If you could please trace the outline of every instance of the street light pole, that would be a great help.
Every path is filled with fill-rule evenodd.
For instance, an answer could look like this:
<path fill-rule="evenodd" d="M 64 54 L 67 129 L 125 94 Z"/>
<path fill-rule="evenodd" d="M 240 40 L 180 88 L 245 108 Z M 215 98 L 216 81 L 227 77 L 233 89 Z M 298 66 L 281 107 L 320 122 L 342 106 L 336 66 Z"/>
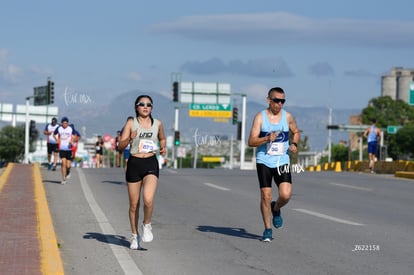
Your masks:
<path fill-rule="evenodd" d="M 244 94 L 242 94 L 242 117 L 241 134 L 241 138 L 240 157 L 240 169 L 244 169 L 245 157 L 245 141 L 246 115 L 246 95 Z"/>
<path fill-rule="evenodd" d="M 177 131 L 179 131 L 179 107 L 175 107 L 175 111 L 174 128 L 174 134 Z M 176 169 L 177 169 L 177 155 L 176 153 L 177 147 L 174 143 L 173 145 L 172 155 L 173 163 L 173 168 Z"/>
<path fill-rule="evenodd" d="M 31 97 L 26 97 L 26 103 L 25 126 L 25 150 L 24 159 L 24 163 L 28 164 L 29 162 L 29 124 L 29 101 Z"/>

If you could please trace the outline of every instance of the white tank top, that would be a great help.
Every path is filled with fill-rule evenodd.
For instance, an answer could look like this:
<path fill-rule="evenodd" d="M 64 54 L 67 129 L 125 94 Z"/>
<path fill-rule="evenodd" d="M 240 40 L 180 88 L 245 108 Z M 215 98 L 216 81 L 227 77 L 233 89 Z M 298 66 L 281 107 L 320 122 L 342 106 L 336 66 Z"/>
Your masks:
<path fill-rule="evenodd" d="M 153 118 L 153 122 L 150 128 L 146 129 L 142 128 L 135 117 L 132 131 L 138 129 L 136 138 L 132 140 L 130 152 L 131 154 L 146 153 L 151 153 L 151 152 L 155 153 L 159 151 L 158 140 L 159 120 Z"/>

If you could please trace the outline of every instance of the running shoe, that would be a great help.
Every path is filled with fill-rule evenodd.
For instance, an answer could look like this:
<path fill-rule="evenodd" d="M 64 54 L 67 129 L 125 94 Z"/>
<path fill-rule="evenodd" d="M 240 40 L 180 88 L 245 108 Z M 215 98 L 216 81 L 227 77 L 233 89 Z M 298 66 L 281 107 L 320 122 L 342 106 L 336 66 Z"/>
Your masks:
<path fill-rule="evenodd" d="M 151 223 L 147 224 L 143 224 L 141 225 L 142 239 L 143 242 L 151 242 L 153 239 L 152 228 Z"/>
<path fill-rule="evenodd" d="M 65 179 L 64 181 L 63 179 L 61 182 L 62 185 L 65 185 L 66 183 Z"/>
<path fill-rule="evenodd" d="M 265 229 L 263 233 L 262 241 L 265 242 L 271 242 L 273 238 L 272 237 L 272 229 Z"/>
<path fill-rule="evenodd" d="M 132 234 L 130 244 L 130 249 L 135 250 L 139 250 L 141 248 L 140 245 L 140 237 L 136 234 Z"/>
<path fill-rule="evenodd" d="M 277 202 L 273 201 L 271 203 L 271 208 L 273 217 L 272 221 L 275 228 L 279 228 L 283 226 L 283 217 L 282 219 L 280 208 L 279 211 L 274 211 L 274 208 L 276 203 Z"/>
<path fill-rule="evenodd" d="M 56 165 L 53 165 L 52 167 L 52 171 L 56 171 Z"/>
<path fill-rule="evenodd" d="M 71 175 L 70 169 L 68 169 L 66 173 L 66 178 L 69 179 Z"/>
<path fill-rule="evenodd" d="M 51 170 L 52 164 L 50 163 L 48 163 L 48 170 Z"/>

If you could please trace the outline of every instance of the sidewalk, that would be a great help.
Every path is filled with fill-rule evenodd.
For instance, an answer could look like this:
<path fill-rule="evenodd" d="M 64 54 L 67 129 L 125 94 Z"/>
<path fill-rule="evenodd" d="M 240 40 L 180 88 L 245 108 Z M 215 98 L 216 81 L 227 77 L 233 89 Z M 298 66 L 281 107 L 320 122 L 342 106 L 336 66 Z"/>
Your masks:
<path fill-rule="evenodd" d="M 26 274 L 30 275 L 43 274 L 64 274 L 63 266 L 59 252 L 55 234 L 45 194 L 39 166 L 36 164 L 21 164 L 9 163 L 7 167 L 2 169 L 0 177 L 0 274 Z"/>

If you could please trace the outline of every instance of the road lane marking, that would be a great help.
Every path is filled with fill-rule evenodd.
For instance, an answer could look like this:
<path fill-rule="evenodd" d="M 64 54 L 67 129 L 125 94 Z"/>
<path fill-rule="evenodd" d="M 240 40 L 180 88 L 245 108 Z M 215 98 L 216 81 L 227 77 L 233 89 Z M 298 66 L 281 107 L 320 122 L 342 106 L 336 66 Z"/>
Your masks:
<path fill-rule="evenodd" d="M 217 189 L 225 191 L 229 191 L 231 189 L 227 188 L 220 186 L 210 183 L 204 183 L 204 185 Z"/>
<path fill-rule="evenodd" d="M 13 163 L 9 163 L 0 177 L 0 192 L 1 192 L 3 187 L 7 182 L 7 180 L 12 170 L 14 164 Z"/>
<path fill-rule="evenodd" d="M 321 213 L 308 210 L 299 208 L 298 208 L 293 209 L 293 210 L 310 215 L 325 219 L 340 223 L 351 225 L 360 226 L 364 226 L 364 224 L 358 223 L 343 219 L 338 218 L 324 214 Z"/>
<path fill-rule="evenodd" d="M 367 188 L 353 185 L 349 185 L 345 184 L 335 183 L 332 182 L 328 184 L 330 184 L 336 186 L 347 188 L 358 190 L 365 191 L 373 191 L 373 189 L 371 188 Z"/>
<path fill-rule="evenodd" d="M 49 207 L 47 200 L 42 178 L 39 164 L 35 163 L 32 169 L 32 173 L 35 187 L 35 193 L 36 207 L 38 222 L 38 237 L 40 241 L 41 249 L 41 269 L 43 274 L 64 274 L 64 267 L 58 247 L 58 243 L 53 225 Z"/>
<path fill-rule="evenodd" d="M 161 170 L 165 170 L 165 171 L 170 173 L 172 174 L 176 174 L 179 173 L 175 170 L 171 169 L 163 169 Z"/>
<path fill-rule="evenodd" d="M 77 169 L 79 175 L 80 183 L 82 189 L 84 193 L 86 199 L 106 239 L 108 244 L 125 274 L 136 274 L 143 275 L 142 271 L 140 270 L 124 247 L 120 246 L 119 244 L 115 244 L 113 239 L 108 239 L 110 238 L 106 236 L 113 236 L 117 234 L 114 229 L 101 209 L 95 199 L 91 190 L 90 189 L 83 172 L 82 173 L 82 169 Z"/>

